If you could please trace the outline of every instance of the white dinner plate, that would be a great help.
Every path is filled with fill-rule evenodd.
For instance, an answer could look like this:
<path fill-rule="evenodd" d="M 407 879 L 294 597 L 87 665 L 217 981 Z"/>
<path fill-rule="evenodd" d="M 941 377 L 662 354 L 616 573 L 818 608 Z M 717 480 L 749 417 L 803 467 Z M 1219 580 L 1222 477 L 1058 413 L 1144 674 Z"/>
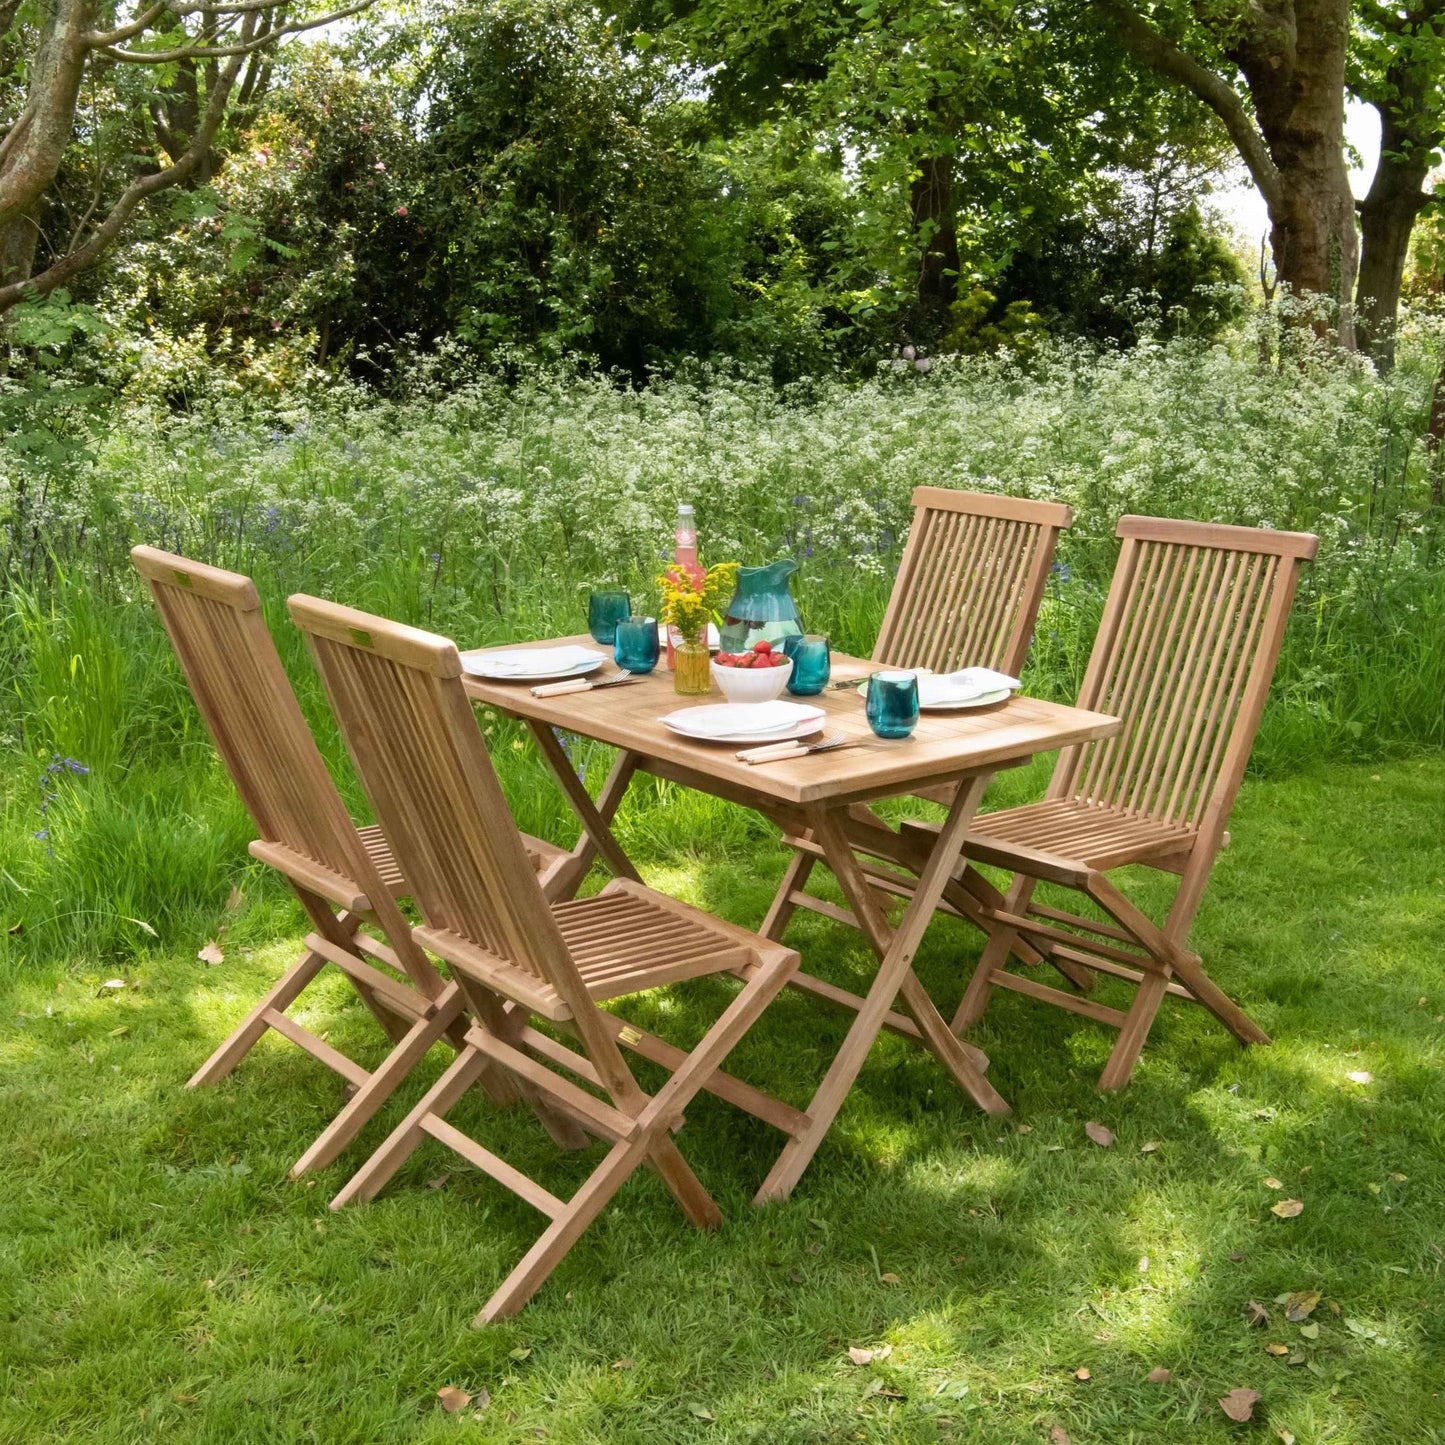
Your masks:
<path fill-rule="evenodd" d="M 766 733 L 747 733 L 722 736 L 692 734 L 679 732 L 678 735 L 693 741 L 708 743 L 729 744 L 736 746 L 762 746 L 815 736 L 823 730 L 826 719 L 820 718 L 805 721 L 783 730 Z"/>
<path fill-rule="evenodd" d="M 660 721 L 673 732 L 700 741 L 762 743 L 785 740 L 817 730 L 823 725 L 825 714 L 821 708 L 776 700 L 758 704 L 710 704 L 679 709 L 662 717 Z"/>
<path fill-rule="evenodd" d="M 489 680 L 535 683 L 584 676 L 603 666 L 606 656 L 580 647 L 566 647 L 465 654 L 461 658 L 463 669 L 468 675 Z"/>
<path fill-rule="evenodd" d="M 1013 690 L 1005 688 L 988 692 L 964 699 L 948 701 L 935 701 L 927 702 L 920 699 L 920 712 L 947 712 L 974 709 L 990 706 L 1006 700 L 1013 695 Z M 857 693 L 866 700 L 867 686 L 866 681 L 857 686 Z"/>

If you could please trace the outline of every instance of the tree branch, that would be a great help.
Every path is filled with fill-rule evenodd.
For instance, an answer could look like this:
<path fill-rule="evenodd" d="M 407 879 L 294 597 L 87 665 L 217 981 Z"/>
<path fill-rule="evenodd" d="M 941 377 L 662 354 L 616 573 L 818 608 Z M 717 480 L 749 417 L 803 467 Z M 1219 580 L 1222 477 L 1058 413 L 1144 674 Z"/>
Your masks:
<path fill-rule="evenodd" d="M 119 62 L 158 65 L 189 58 L 224 58 L 244 56 L 274 43 L 284 36 L 318 28 L 358 13 L 370 7 L 374 0 L 357 0 L 353 4 L 313 19 L 291 23 L 278 27 L 262 36 L 227 46 L 192 45 L 165 51 L 129 51 L 107 46 L 99 52 Z M 246 11 L 248 16 L 253 16 L 266 6 Z"/>
<path fill-rule="evenodd" d="M 164 0 L 159 0 L 140 14 L 134 21 L 108 32 L 91 32 L 84 37 L 83 43 L 90 48 L 101 48 L 117 44 L 133 37 L 150 28 L 158 18 L 170 8 Z"/>
<path fill-rule="evenodd" d="M 115 239 L 140 203 L 158 192 L 184 182 L 199 165 L 210 148 L 226 112 L 230 93 L 244 63 L 238 55 L 221 71 L 207 98 L 205 113 L 187 151 L 170 166 L 131 182 L 85 245 L 65 255 L 36 276 L 0 287 L 0 314 L 31 296 L 45 296 L 89 267 Z M 241 32 L 249 38 L 255 17 L 248 16 Z"/>
<path fill-rule="evenodd" d="M 1277 209 L 1282 198 L 1279 174 L 1265 142 L 1237 91 L 1226 80 L 1191 56 L 1123 0 L 1094 0 L 1096 8 L 1103 12 L 1126 45 L 1155 71 L 1185 87 L 1218 115 L 1272 213 Z"/>

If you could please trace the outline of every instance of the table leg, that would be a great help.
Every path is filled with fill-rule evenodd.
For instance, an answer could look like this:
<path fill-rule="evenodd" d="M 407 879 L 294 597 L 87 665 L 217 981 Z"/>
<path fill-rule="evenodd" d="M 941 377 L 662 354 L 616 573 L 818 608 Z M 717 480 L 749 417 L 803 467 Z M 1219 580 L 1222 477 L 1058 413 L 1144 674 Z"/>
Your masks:
<path fill-rule="evenodd" d="M 528 724 L 553 772 L 578 817 L 583 831 L 572 851 L 571 859 L 554 875 L 547 889 L 551 902 L 573 897 L 595 858 L 600 855 L 615 876 L 641 882 L 640 876 L 611 831 L 610 823 L 638 766 L 638 755 L 625 751 L 620 753 L 595 804 L 550 725 L 530 718 Z"/>
<path fill-rule="evenodd" d="M 802 1133 L 788 1142 L 754 1199 L 758 1204 L 786 1197 L 806 1168 L 851 1089 L 893 1003 L 900 992 L 928 1042 L 968 1094 L 988 1113 L 1005 1114 L 1010 1108 L 961 1047 L 911 971 L 911 964 L 958 858 L 971 821 L 987 785 L 988 777 L 979 777 L 959 789 L 896 933 L 890 929 L 859 867 L 838 816 L 821 809 L 809 820 L 815 836 L 880 960 L 878 972 L 839 1051 L 807 1109 L 810 1121 Z"/>

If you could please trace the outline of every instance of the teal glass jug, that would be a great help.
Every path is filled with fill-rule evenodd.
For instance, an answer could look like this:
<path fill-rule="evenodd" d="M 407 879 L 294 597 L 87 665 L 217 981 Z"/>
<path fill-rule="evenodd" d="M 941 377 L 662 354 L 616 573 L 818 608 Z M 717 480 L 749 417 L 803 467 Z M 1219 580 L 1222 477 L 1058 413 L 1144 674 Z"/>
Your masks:
<path fill-rule="evenodd" d="M 735 594 L 728 606 L 721 635 L 721 649 L 726 652 L 741 653 L 761 638 L 780 646 L 789 636 L 800 635 L 804 632 L 789 585 L 789 579 L 798 569 L 798 564 L 790 559 L 782 559 L 767 566 L 740 568 Z"/>

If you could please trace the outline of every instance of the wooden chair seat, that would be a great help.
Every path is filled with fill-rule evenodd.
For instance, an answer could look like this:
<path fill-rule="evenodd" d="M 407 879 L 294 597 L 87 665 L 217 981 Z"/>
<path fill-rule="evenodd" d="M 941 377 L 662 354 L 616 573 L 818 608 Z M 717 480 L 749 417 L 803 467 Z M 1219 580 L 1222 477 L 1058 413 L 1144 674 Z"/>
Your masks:
<path fill-rule="evenodd" d="M 1149 862 L 1159 867 L 1163 860 L 1183 859 L 1192 847 L 1197 831 L 1187 824 L 1167 822 L 1080 799 L 1053 799 L 977 816 L 965 846 L 965 855 L 972 860 L 1015 871 L 1024 863 L 1037 866 L 1044 858 L 1053 862 L 1061 873 L 1104 872 L 1134 862 Z M 907 824 L 907 830 L 937 832 L 938 824 Z"/>
<path fill-rule="evenodd" d="M 405 878 L 379 825 L 371 825 L 357 828 L 357 834 L 381 881 L 394 896 L 405 896 L 408 890 Z M 535 870 L 541 874 L 569 855 L 566 849 L 524 833 L 522 838 L 525 851 Z"/>
<path fill-rule="evenodd" d="M 551 911 L 591 999 L 600 1002 L 710 974 L 745 971 L 756 938 L 674 900 L 665 901 L 627 880 L 616 880 L 595 897 L 554 904 Z M 414 932 L 420 942 L 473 981 L 498 992 L 553 1023 L 573 1018 L 573 1010 L 549 982 L 483 949 L 454 931 L 421 927 Z"/>

